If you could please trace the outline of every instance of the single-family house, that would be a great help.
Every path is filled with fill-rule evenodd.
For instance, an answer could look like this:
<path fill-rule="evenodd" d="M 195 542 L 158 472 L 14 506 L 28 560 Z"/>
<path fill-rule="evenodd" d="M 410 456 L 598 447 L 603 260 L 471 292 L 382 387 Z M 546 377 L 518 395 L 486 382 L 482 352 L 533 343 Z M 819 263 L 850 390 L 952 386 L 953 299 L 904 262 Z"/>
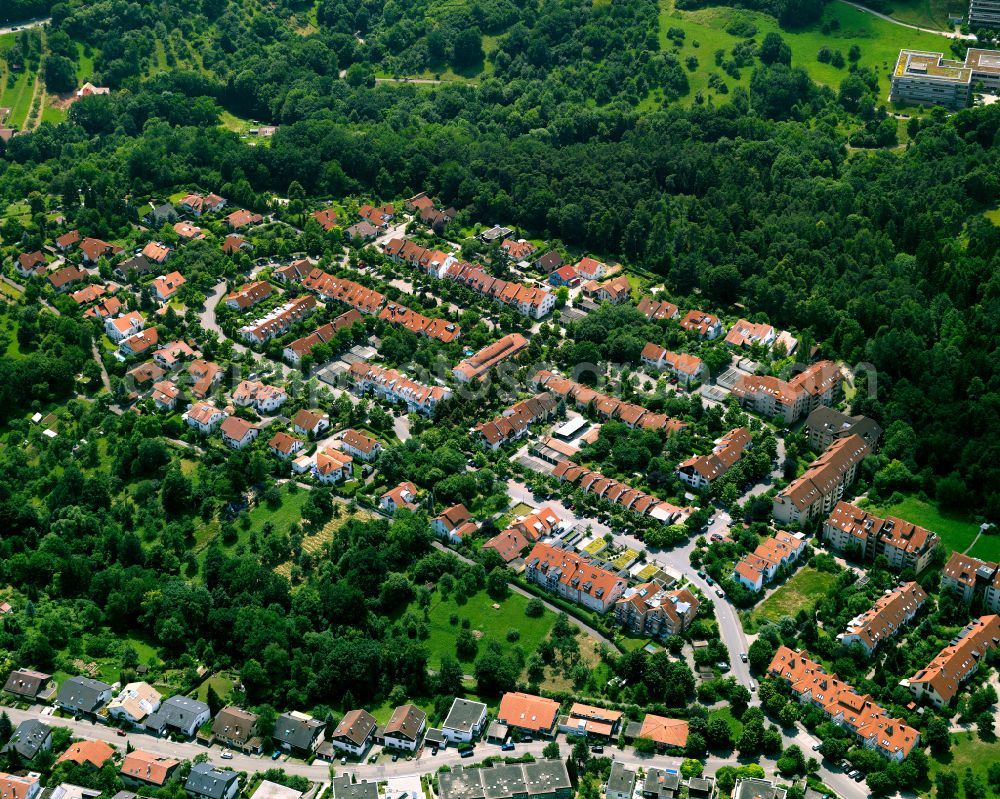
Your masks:
<path fill-rule="evenodd" d="M 104 682 L 92 678 L 80 676 L 75 676 L 66 680 L 60 688 L 56 700 L 57 705 L 70 713 L 80 715 L 91 715 L 106 704 L 111 699 L 112 687 Z"/>
<path fill-rule="evenodd" d="M 229 416 L 221 423 L 220 430 L 223 442 L 232 449 L 241 450 L 250 444 L 260 433 L 260 427 L 244 419 L 234 416 Z"/>
<path fill-rule="evenodd" d="M 299 711 L 292 711 L 278 716 L 272 736 L 275 742 L 283 749 L 302 755 L 308 755 L 316 750 L 323 741 L 325 736 L 325 723 Z"/>
<path fill-rule="evenodd" d="M 247 226 L 259 224 L 263 221 L 263 217 L 259 214 L 243 209 L 239 209 L 226 216 L 224 220 L 231 230 L 237 230 Z"/>
<path fill-rule="evenodd" d="M 270 451 L 280 458 L 285 460 L 293 456 L 303 449 L 304 445 L 303 441 L 283 431 L 278 431 L 272 438 L 268 444 Z"/>
<path fill-rule="evenodd" d="M 73 743 L 55 762 L 71 761 L 79 765 L 85 765 L 95 770 L 102 768 L 105 764 L 113 758 L 116 750 L 106 742 L 93 740 L 84 740 Z"/>
<path fill-rule="evenodd" d="M 347 429 L 341 433 L 340 448 L 346 453 L 365 462 L 373 462 L 383 450 L 382 445 L 378 440 L 360 431 L 353 429 Z"/>
<path fill-rule="evenodd" d="M 201 401 L 193 405 L 183 414 L 182 419 L 191 427 L 206 435 L 213 433 L 228 415 L 225 411 L 208 402 Z"/>
<path fill-rule="evenodd" d="M 220 711 L 217 715 L 212 726 L 212 735 L 213 743 L 218 744 L 240 751 L 251 753 L 258 753 L 262 747 L 262 743 L 258 735 L 258 715 L 234 706 L 229 706 Z"/>
<path fill-rule="evenodd" d="M 236 405 L 242 407 L 252 406 L 261 414 L 271 413 L 279 408 L 287 399 L 287 393 L 284 388 L 271 386 L 255 380 L 242 380 L 232 394 L 232 402 Z"/>
<path fill-rule="evenodd" d="M 556 287 L 566 286 L 571 288 L 579 286 L 581 282 L 581 278 L 574 267 L 570 265 L 566 265 L 558 268 L 551 272 L 548 279 L 549 283 Z"/>
<path fill-rule="evenodd" d="M 378 739 L 385 747 L 409 751 L 415 751 L 420 742 L 426 727 L 426 713 L 413 704 L 405 704 L 395 709 L 390 719 L 378 735 Z"/>
<path fill-rule="evenodd" d="M 29 718 L 19 723 L 6 745 L 0 749 L 0 753 L 16 752 L 23 761 L 32 761 L 39 752 L 50 750 L 52 745 L 52 728 L 38 719 Z"/>
<path fill-rule="evenodd" d="M 223 770 L 206 762 L 193 764 L 184 786 L 186 794 L 193 799 L 235 799 L 240 789 L 238 772 L 227 770 Z"/>
<path fill-rule="evenodd" d="M 150 241 L 144 247 L 140 253 L 149 260 L 159 265 L 166 263 L 170 256 L 172 248 L 160 242 L 154 241 Z"/>
<path fill-rule="evenodd" d="M 145 325 L 145 320 L 141 313 L 137 311 L 132 311 L 115 318 L 105 320 L 105 331 L 108 336 L 113 342 L 117 344 L 132 335 L 144 329 Z"/>
<path fill-rule="evenodd" d="M 353 473 L 353 460 L 351 456 L 339 450 L 331 448 L 326 448 L 316 453 L 315 463 L 312 468 L 313 475 L 317 481 L 326 484 L 334 484 L 349 479 Z"/>
<path fill-rule="evenodd" d="M 126 754 L 120 773 L 124 782 L 130 785 L 149 785 L 157 787 L 163 787 L 173 776 L 181 762 L 172 758 L 140 750 L 135 750 Z"/>
<path fill-rule="evenodd" d="M 497 720 L 510 728 L 534 735 L 549 737 L 555 734 L 560 705 L 557 701 L 521 692 L 506 692 L 501 700 L 497 714 Z"/>
<path fill-rule="evenodd" d="M 154 280 L 152 284 L 154 294 L 160 302 L 166 302 L 172 298 L 187 281 L 179 272 L 175 271 L 169 274 L 159 277 Z"/>
<path fill-rule="evenodd" d="M 205 702 L 180 695 L 175 695 L 162 702 L 158 710 L 148 716 L 145 722 L 145 726 L 148 731 L 161 735 L 170 732 L 190 738 L 194 736 L 198 729 L 212 717 L 209 706 Z"/>
<path fill-rule="evenodd" d="M 54 691 L 54 685 L 51 675 L 37 671 L 26 669 L 15 669 L 10 674 L 2 690 L 22 700 L 33 701 L 50 697 Z"/>
<path fill-rule="evenodd" d="M 330 744 L 335 748 L 359 758 L 363 756 L 373 742 L 377 723 L 372 715 L 363 709 L 356 709 L 346 713 L 331 735 Z"/>
<path fill-rule="evenodd" d="M 446 740 L 456 743 L 468 743 L 479 737 L 485 727 L 487 716 L 487 706 L 483 703 L 456 697 L 441 728 L 441 733 Z"/>
<path fill-rule="evenodd" d="M 416 487 L 412 482 L 404 481 L 382 495 L 380 499 L 380 507 L 385 511 L 391 515 L 401 508 L 411 510 L 416 510 L 415 500 L 417 491 Z"/>
<path fill-rule="evenodd" d="M 329 429 L 330 425 L 330 421 L 328 416 L 311 410 L 301 409 L 292 417 L 291 423 L 295 432 L 307 436 L 314 437 Z"/>
<path fill-rule="evenodd" d="M 125 721 L 135 726 L 143 724 L 149 716 L 159 710 L 161 703 L 161 696 L 152 686 L 145 682 L 133 682 L 124 686 L 119 693 L 108 705 L 108 712 L 111 717 Z"/>

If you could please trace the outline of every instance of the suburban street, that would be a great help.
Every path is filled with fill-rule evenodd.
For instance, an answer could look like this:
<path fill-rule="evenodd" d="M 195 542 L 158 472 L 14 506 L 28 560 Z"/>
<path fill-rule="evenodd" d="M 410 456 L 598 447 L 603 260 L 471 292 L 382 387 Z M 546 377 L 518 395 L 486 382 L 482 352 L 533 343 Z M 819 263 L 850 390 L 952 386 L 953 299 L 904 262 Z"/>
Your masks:
<path fill-rule="evenodd" d="M 16 31 L 39 27 L 48 23 L 52 18 L 45 18 L 37 19 L 0 26 L 0 35 L 11 33 Z"/>

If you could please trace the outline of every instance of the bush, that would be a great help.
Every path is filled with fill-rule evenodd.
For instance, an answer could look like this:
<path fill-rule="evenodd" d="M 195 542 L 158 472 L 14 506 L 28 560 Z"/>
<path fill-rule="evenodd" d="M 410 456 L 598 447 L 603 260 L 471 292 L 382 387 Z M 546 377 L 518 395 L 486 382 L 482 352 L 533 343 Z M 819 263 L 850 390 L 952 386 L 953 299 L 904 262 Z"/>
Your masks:
<path fill-rule="evenodd" d="M 545 608 L 541 600 L 537 598 L 531 598 L 525 607 L 525 615 L 531 618 L 536 618 L 543 615 Z"/>

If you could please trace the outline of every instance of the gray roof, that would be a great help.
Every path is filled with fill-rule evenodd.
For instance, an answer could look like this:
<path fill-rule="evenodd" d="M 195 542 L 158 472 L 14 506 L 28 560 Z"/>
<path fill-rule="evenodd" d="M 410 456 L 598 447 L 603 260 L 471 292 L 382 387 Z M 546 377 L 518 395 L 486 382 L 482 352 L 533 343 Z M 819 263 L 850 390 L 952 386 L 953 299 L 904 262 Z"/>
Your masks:
<path fill-rule="evenodd" d="M 27 719 L 19 724 L 7 744 L 1 751 L 7 752 L 13 749 L 24 759 L 31 760 L 44 747 L 45 741 L 51 736 L 51 727 L 35 719 Z"/>
<path fill-rule="evenodd" d="M 714 789 L 714 777 L 710 776 L 704 776 L 702 777 L 693 777 L 688 780 L 689 795 L 693 792 L 697 792 L 698 795 L 711 795 Z"/>
<path fill-rule="evenodd" d="M 838 410 L 825 406 L 818 406 L 807 417 L 805 425 L 809 430 L 820 429 L 828 430 L 836 438 L 844 437 L 854 434 L 860 435 L 870 447 L 875 447 L 882 435 L 882 428 L 877 422 L 863 415 L 850 416 Z"/>
<path fill-rule="evenodd" d="M 636 772 L 628 769 L 620 762 L 616 761 L 612 765 L 607 784 L 607 791 L 627 794 L 631 794 L 634 787 Z"/>
<path fill-rule="evenodd" d="M 738 780 L 732 795 L 732 799 L 785 799 L 786 793 L 785 789 L 777 786 L 769 780 L 752 778 Z"/>
<path fill-rule="evenodd" d="M 101 706 L 100 694 L 111 691 L 111 686 L 103 682 L 88 677 L 76 676 L 67 680 L 60 688 L 57 699 L 58 702 L 87 712 L 92 712 Z"/>
<path fill-rule="evenodd" d="M 334 799 L 378 799 L 378 791 L 376 782 L 363 781 L 356 783 L 352 783 L 350 775 L 345 774 L 334 778 L 332 782 L 333 793 Z"/>
<path fill-rule="evenodd" d="M 424 738 L 425 743 L 432 744 L 446 744 L 447 740 L 439 728 L 429 728 L 426 732 Z"/>
<path fill-rule="evenodd" d="M 571 791 L 571 784 L 568 772 L 564 761 L 560 759 L 544 759 L 523 765 L 526 786 L 529 796 L 541 794 L 547 794 L 557 791 Z"/>
<path fill-rule="evenodd" d="M 570 792 L 570 779 L 564 761 L 556 759 L 520 764 L 500 764 L 487 768 L 465 768 L 457 765 L 449 772 L 439 774 L 439 795 L 441 799 L 506 799 L 521 795 L 534 796 L 551 794 L 559 791 Z"/>
<path fill-rule="evenodd" d="M 442 727 L 468 733 L 483 716 L 486 710 L 486 704 L 456 697 Z"/>
<path fill-rule="evenodd" d="M 280 715 L 276 721 L 273 734 L 274 739 L 295 748 L 306 750 L 311 747 L 312 742 L 324 726 L 324 722 L 312 718 L 298 717 L 286 713 Z"/>
<path fill-rule="evenodd" d="M 127 276 L 129 271 L 133 270 L 139 275 L 149 274 L 159 267 L 143 255 L 139 254 L 122 262 L 115 267 L 115 271 L 122 275 Z"/>
<path fill-rule="evenodd" d="M 156 713 L 149 716 L 146 722 L 147 727 L 160 730 L 165 726 L 169 726 L 186 729 L 196 717 L 209 711 L 209 707 L 206 703 L 180 695 L 176 695 L 164 701 Z"/>
<path fill-rule="evenodd" d="M 51 675 L 27 669 L 19 669 L 11 672 L 4 687 L 4 691 L 28 698 L 34 698 L 46 683 L 51 679 Z"/>
<path fill-rule="evenodd" d="M 185 785 L 185 790 L 192 793 L 212 799 L 223 799 L 230 785 L 239 778 L 237 773 L 232 771 L 221 771 L 207 763 L 198 763 L 193 765 Z"/>
<path fill-rule="evenodd" d="M 647 773 L 644 782 L 642 791 L 645 796 L 651 796 L 672 797 L 676 795 L 680 785 L 680 775 L 676 772 L 671 773 L 658 768 L 650 768 Z"/>

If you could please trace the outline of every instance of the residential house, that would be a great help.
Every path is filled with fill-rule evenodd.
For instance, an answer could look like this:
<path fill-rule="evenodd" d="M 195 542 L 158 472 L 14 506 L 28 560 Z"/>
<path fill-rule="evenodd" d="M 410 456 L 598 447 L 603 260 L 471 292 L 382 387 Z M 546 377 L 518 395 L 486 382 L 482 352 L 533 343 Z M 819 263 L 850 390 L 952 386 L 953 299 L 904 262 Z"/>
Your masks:
<path fill-rule="evenodd" d="M 344 229 L 344 234 L 347 239 L 361 241 L 370 241 L 375 239 L 378 235 L 378 228 L 367 220 L 363 220 Z"/>
<path fill-rule="evenodd" d="M 73 292 L 70 296 L 73 301 L 78 305 L 86 305 L 97 300 L 105 294 L 107 290 L 103 285 L 97 284 L 93 284 L 82 287 L 83 288 Z"/>
<path fill-rule="evenodd" d="M 314 437 L 329 429 L 330 425 L 330 421 L 328 416 L 315 411 L 304 409 L 300 409 L 292 418 L 291 422 L 294 431 L 302 435 Z"/>
<path fill-rule="evenodd" d="M 385 204 L 381 206 L 375 207 L 370 204 L 364 204 L 358 209 L 359 216 L 373 226 L 380 228 L 385 228 L 395 215 L 395 207 L 391 204 Z"/>
<path fill-rule="evenodd" d="M 573 551 L 544 543 L 536 543 L 525 560 L 526 567 L 525 574 L 526 579 L 565 599 L 601 613 L 610 609 L 621 596 L 627 586 L 627 582 L 616 574 L 593 564 L 585 557 Z"/>
<path fill-rule="evenodd" d="M 242 311 L 252 307 L 270 296 L 274 292 L 271 284 L 266 281 L 259 280 L 244 285 L 226 295 L 224 299 L 226 306 L 234 310 Z"/>
<path fill-rule="evenodd" d="M 279 715 L 274 728 L 272 738 L 282 749 L 306 756 L 315 751 L 323 741 L 325 736 L 325 723 L 301 712 L 294 711 Z"/>
<path fill-rule="evenodd" d="M 681 776 L 676 769 L 667 770 L 651 767 L 646 772 L 643 783 L 640 787 L 640 793 L 643 799 L 676 799 L 680 796 L 681 786 Z"/>
<path fill-rule="evenodd" d="M 426 727 L 426 713 L 413 704 L 405 704 L 396 708 L 380 735 L 380 741 L 385 747 L 407 751 L 415 751 L 420 742 Z"/>
<path fill-rule="evenodd" d="M 511 764 L 498 763 L 488 768 L 467 768 L 460 765 L 438 775 L 439 799 L 513 799 L 571 799 L 574 793 L 565 762 L 560 759 L 543 759 L 531 763 Z"/>
<path fill-rule="evenodd" d="M 509 407 L 498 417 L 486 422 L 479 423 L 470 431 L 477 434 L 482 444 L 492 450 L 496 450 L 506 442 L 518 440 L 528 435 L 531 424 L 552 418 L 558 410 L 559 400 L 555 395 L 549 392 L 543 392 L 533 397 L 520 401 Z"/>
<path fill-rule="evenodd" d="M 555 287 L 559 287 L 564 286 L 570 288 L 575 288 L 581 284 L 581 279 L 575 268 L 569 265 L 565 265 L 556 269 L 549 274 L 548 282 Z"/>
<path fill-rule="evenodd" d="M 484 548 L 491 548 L 498 552 L 505 562 L 509 563 L 519 557 L 520 553 L 532 544 L 544 537 L 557 534 L 563 530 L 564 522 L 551 508 L 546 506 L 533 513 L 515 520 L 510 526 L 484 544 Z"/>
<path fill-rule="evenodd" d="M 385 302 L 385 296 L 376 291 L 349 280 L 335 278 L 318 268 L 314 268 L 302 281 L 303 287 L 318 294 L 323 299 L 341 302 L 364 314 L 369 315 L 375 314 Z"/>
<path fill-rule="evenodd" d="M 88 278 L 88 274 L 84 271 L 74 265 L 67 265 L 47 275 L 47 279 L 51 287 L 58 293 L 64 293 L 71 288 L 73 284 Z"/>
<path fill-rule="evenodd" d="M 641 353 L 641 361 L 650 367 L 660 370 L 667 369 L 677 377 L 677 381 L 687 388 L 693 383 L 704 379 L 707 375 L 707 370 L 702 360 L 696 356 L 684 353 L 671 352 L 660 346 L 652 343 L 647 343 Z"/>
<path fill-rule="evenodd" d="M 148 731 L 161 735 L 170 732 L 189 738 L 193 737 L 200 727 L 209 721 L 211 714 L 209 706 L 205 703 L 199 700 L 180 695 L 175 695 L 162 702 L 159 709 L 149 715 L 145 721 L 145 726 Z"/>
<path fill-rule="evenodd" d="M 497 714 L 497 720 L 509 728 L 516 729 L 528 734 L 550 737 L 556 734 L 556 724 L 560 707 L 559 702 L 541 697 L 520 692 L 506 692 L 501 700 Z"/>
<path fill-rule="evenodd" d="M 232 400 L 235 405 L 242 407 L 253 407 L 260 414 L 268 414 L 278 409 L 287 399 L 287 394 L 284 388 L 271 386 L 255 380 L 242 380 L 232 394 Z"/>
<path fill-rule="evenodd" d="M 772 514 L 777 521 L 784 524 L 801 524 L 818 515 L 830 512 L 856 478 L 859 465 L 872 451 L 860 436 L 853 435 L 847 438 L 837 440 L 812 463 L 803 475 L 796 479 L 774 497 Z"/>
<path fill-rule="evenodd" d="M 647 296 L 643 296 L 639 302 L 637 308 L 648 320 L 653 321 L 676 319 L 679 317 L 679 307 L 671 302 L 664 300 L 656 300 Z"/>
<path fill-rule="evenodd" d="M 180 221 L 173 224 L 173 230 L 175 234 L 185 241 L 191 241 L 204 239 L 205 235 L 202 229 L 187 222 Z"/>
<path fill-rule="evenodd" d="M 882 428 L 874 421 L 862 415 L 850 416 L 831 407 L 820 405 L 809 413 L 803 428 L 807 435 L 810 448 L 821 452 L 835 440 L 855 434 L 860 435 L 873 451 L 877 451 L 882 435 Z"/>
<path fill-rule="evenodd" d="M 848 624 L 846 630 L 837 636 L 838 641 L 845 647 L 859 645 L 870 658 L 882 641 L 894 637 L 913 619 L 926 602 L 928 596 L 917 582 L 910 582 L 887 591 L 866 611 L 852 619 Z"/>
<path fill-rule="evenodd" d="M 742 348 L 747 348 L 755 345 L 769 348 L 774 344 L 777 338 L 777 333 L 774 327 L 765 323 L 752 323 L 745 319 L 740 319 L 729 329 L 724 341 L 731 346 Z"/>
<path fill-rule="evenodd" d="M 230 770 L 224 771 L 206 762 L 193 764 L 185 783 L 185 791 L 191 799 L 235 799 L 239 792 L 240 786 L 238 773 Z"/>
<path fill-rule="evenodd" d="M 627 301 L 631 299 L 631 285 L 627 276 L 621 275 L 597 286 L 596 291 L 596 297 L 598 301 L 614 304 L 619 304 Z"/>
<path fill-rule="evenodd" d="M 195 357 L 196 353 L 185 341 L 174 341 L 163 345 L 154 352 L 153 357 L 154 362 L 163 369 L 171 369 L 180 362 Z"/>
<path fill-rule="evenodd" d="M 491 244 L 504 239 L 514 233 L 511 229 L 497 225 L 492 227 L 479 233 L 479 237 L 485 244 Z"/>
<path fill-rule="evenodd" d="M 262 745 L 261 740 L 258 736 L 258 716 L 235 706 L 229 706 L 220 711 L 213 722 L 212 729 L 212 742 L 235 750 L 255 754 L 260 752 Z"/>
<path fill-rule="evenodd" d="M 52 728 L 38 719 L 30 718 L 19 723 L 5 746 L 0 749 L 0 753 L 16 752 L 23 761 L 31 761 L 40 752 L 50 750 L 52 745 Z"/>
<path fill-rule="evenodd" d="M 628 769 L 621 761 L 614 761 L 611 766 L 611 770 L 605 788 L 605 799 L 632 799 L 636 784 L 636 771 Z"/>
<path fill-rule="evenodd" d="M 226 216 L 224 220 L 231 230 L 238 230 L 247 226 L 260 224 L 264 220 L 260 214 L 254 213 L 244 209 L 239 209 Z"/>
<path fill-rule="evenodd" d="M 799 702 L 811 704 L 819 708 L 828 719 L 849 732 L 860 745 L 895 761 L 902 761 L 920 741 L 919 732 L 909 726 L 901 719 L 893 718 L 869 696 L 862 696 L 832 673 L 827 673 L 822 665 L 808 658 L 806 654 L 781 645 L 768 667 L 768 675 L 786 682 Z"/>
<path fill-rule="evenodd" d="M 714 340 L 724 333 L 724 329 L 718 316 L 698 310 L 689 310 L 679 323 L 682 329 L 695 334 L 700 339 Z"/>
<path fill-rule="evenodd" d="M 154 207 L 151 202 L 149 212 L 143 217 L 143 221 L 151 228 L 158 228 L 165 224 L 171 224 L 179 219 L 175 208 L 170 203 L 164 203 Z"/>
<path fill-rule="evenodd" d="M 200 217 L 204 213 L 214 213 L 224 208 L 226 204 L 226 200 L 213 193 L 206 196 L 193 193 L 183 198 L 179 204 L 181 208 L 196 217 Z"/>
<path fill-rule="evenodd" d="M 405 328 L 418 335 L 449 343 L 461 335 L 461 327 L 445 319 L 427 317 L 404 306 L 397 303 L 388 303 L 379 314 L 379 319 Z"/>
<path fill-rule="evenodd" d="M 331 791 L 333 799 L 381 799 L 377 782 L 363 779 L 359 782 L 353 782 L 350 774 L 344 773 L 331 779 Z"/>
<path fill-rule="evenodd" d="M 550 274 L 560 268 L 563 264 L 563 260 L 560 254 L 556 251 L 549 251 L 535 261 L 535 267 L 546 274 Z"/>
<path fill-rule="evenodd" d="M 269 450 L 284 461 L 293 456 L 303 449 L 304 445 L 303 441 L 282 431 L 278 431 L 268 443 Z"/>
<path fill-rule="evenodd" d="M 532 543 L 521 531 L 515 528 L 507 528 L 483 544 L 483 548 L 494 549 L 506 563 L 510 563 L 518 558 Z"/>
<path fill-rule="evenodd" d="M 70 761 L 80 765 L 85 765 L 95 770 L 100 769 L 115 756 L 115 749 L 104 741 L 85 740 L 74 743 L 58 758 L 56 762 Z"/>
<path fill-rule="evenodd" d="M 114 296 L 104 297 L 104 299 L 86 311 L 84 317 L 93 318 L 104 321 L 120 313 L 124 306 L 120 299 Z"/>
<path fill-rule="evenodd" d="M 505 336 L 498 341 L 482 349 L 478 352 L 460 361 L 453 369 L 453 374 L 458 382 L 463 383 L 484 379 L 490 370 L 496 367 L 502 362 L 515 357 L 528 346 L 528 340 L 520 334 L 513 333 Z"/>
<path fill-rule="evenodd" d="M 229 234 L 224 239 L 221 246 L 223 253 L 227 255 L 233 255 L 245 251 L 249 251 L 253 249 L 253 245 L 241 235 L 237 234 Z"/>
<path fill-rule="evenodd" d="M 417 506 L 415 502 L 417 490 L 415 485 L 411 482 L 405 481 L 400 483 L 392 489 L 384 493 L 380 498 L 380 507 L 389 514 L 393 514 L 398 510 L 402 508 L 413 511 Z"/>
<path fill-rule="evenodd" d="M 183 414 L 182 419 L 191 427 L 206 435 L 213 433 L 228 415 L 225 411 L 219 409 L 211 403 L 202 401 L 194 404 Z"/>
<path fill-rule="evenodd" d="M 89 82 L 85 82 L 81 88 L 82 89 L 77 90 L 76 95 L 79 98 L 93 96 L 110 95 L 110 88 L 106 87 L 99 87 Z"/>
<path fill-rule="evenodd" d="M 89 237 L 82 240 L 79 247 L 83 262 L 86 264 L 97 264 L 101 257 L 105 257 L 109 258 L 123 252 L 122 248 L 116 245 L 108 243 L 98 239 Z"/>
<path fill-rule="evenodd" d="M 320 482 L 326 484 L 334 484 L 349 479 L 353 473 L 353 460 L 351 456 L 333 448 L 325 448 L 316 454 L 315 464 L 312 469 L 313 476 Z"/>
<path fill-rule="evenodd" d="M 78 230 L 72 230 L 56 238 L 55 243 L 56 247 L 62 252 L 66 252 L 71 250 L 79 244 L 82 239 L 82 237 Z"/>
<path fill-rule="evenodd" d="M 137 311 L 132 311 L 115 318 L 105 320 L 105 330 L 108 337 L 115 343 L 119 343 L 130 336 L 142 330 L 145 326 L 145 320 L 141 313 Z"/>
<path fill-rule="evenodd" d="M 92 678 L 80 676 L 74 676 L 66 680 L 59 689 L 56 700 L 57 705 L 68 712 L 77 715 L 92 715 L 111 699 L 112 686 Z"/>
<path fill-rule="evenodd" d="M 140 278 L 157 271 L 157 265 L 144 256 L 140 254 L 119 262 L 114 268 L 113 273 L 121 280 L 135 283 Z"/>
<path fill-rule="evenodd" d="M 315 268 L 314 264 L 308 259 L 298 259 L 285 266 L 280 267 L 274 270 L 272 277 L 276 280 L 286 285 L 290 285 L 296 283 L 301 283 Z"/>
<path fill-rule="evenodd" d="M 32 702 L 36 700 L 50 698 L 54 691 L 54 686 L 51 675 L 28 669 L 15 669 L 9 675 L 3 689 L 7 693 L 11 694 L 21 700 Z"/>
<path fill-rule="evenodd" d="M 681 462 L 676 468 L 680 480 L 695 489 L 701 490 L 709 487 L 719 478 L 725 475 L 741 458 L 743 453 L 753 445 L 749 430 L 741 427 L 732 430 L 716 442 L 711 453 L 691 457 Z"/>
<path fill-rule="evenodd" d="M 785 799 L 787 791 L 771 779 L 743 777 L 736 780 L 732 793 L 732 799 Z"/>
<path fill-rule="evenodd" d="M 180 764 L 179 760 L 140 750 L 135 750 L 126 754 L 120 772 L 124 783 L 132 785 L 151 785 L 157 787 L 162 787 L 172 778 Z"/>
<path fill-rule="evenodd" d="M 505 238 L 499 247 L 509 256 L 512 261 L 517 262 L 524 261 L 534 253 L 538 249 L 532 244 L 524 239 L 516 240 Z"/>
<path fill-rule="evenodd" d="M 260 427 L 244 419 L 234 416 L 229 416 L 221 423 L 220 430 L 223 442 L 232 449 L 241 450 L 251 443 L 260 433 Z"/>
<path fill-rule="evenodd" d="M 362 321 L 362 315 L 356 310 L 350 309 L 330 322 L 318 328 L 309 335 L 291 342 L 284 348 L 283 355 L 286 361 L 293 365 L 299 366 L 303 358 L 312 353 L 316 346 L 332 342 L 336 343 L 337 333 L 341 330 L 351 330 L 355 324 Z"/>
<path fill-rule="evenodd" d="M 139 331 L 131 335 L 119 342 L 118 352 L 121 357 L 126 358 L 142 355 L 159 343 L 158 331 L 155 327 Z"/>
<path fill-rule="evenodd" d="M 160 366 L 150 360 L 149 362 L 140 363 L 125 373 L 126 385 L 132 398 L 136 398 L 141 393 L 152 388 L 154 384 L 164 378 L 166 373 Z"/>
<path fill-rule="evenodd" d="M 114 699 L 108 704 L 108 714 L 113 718 L 128 722 L 134 726 L 142 725 L 149 716 L 157 711 L 161 705 L 161 696 L 152 686 L 145 682 L 133 682 L 125 685 Z"/>
<path fill-rule="evenodd" d="M 159 242 L 153 241 L 149 241 L 144 247 L 141 254 L 150 261 L 159 265 L 166 263 L 170 256 L 172 248 Z"/>
<path fill-rule="evenodd" d="M 547 315 L 555 306 L 556 294 L 544 288 L 530 287 L 514 282 L 495 278 L 481 268 L 463 263 L 457 263 L 447 270 L 447 277 L 468 287 L 479 294 L 516 309 L 521 314 L 537 320 Z"/>
<path fill-rule="evenodd" d="M 623 717 L 623 712 L 573 702 L 568 716 L 559 717 L 558 728 L 560 732 L 582 736 L 600 738 L 608 740 L 618 735 Z"/>
<path fill-rule="evenodd" d="M 332 230 L 338 225 L 338 215 L 335 209 L 329 208 L 313 212 L 311 215 L 326 233 Z"/>
<path fill-rule="evenodd" d="M 891 568 L 898 571 L 911 567 L 918 574 L 928 566 L 941 539 L 936 534 L 897 517 L 889 516 L 882 518 L 845 501 L 838 501 L 823 525 L 822 538 L 833 549 L 856 557 L 863 562 L 869 562 L 879 555 L 885 555 Z"/>
<path fill-rule="evenodd" d="M 152 284 L 155 297 L 161 302 L 166 302 L 172 298 L 187 281 L 179 272 L 175 271 L 167 275 L 156 278 Z"/>
<path fill-rule="evenodd" d="M 682 749 L 686 746 L 689 730 L 687 721 L 683 720 L 667 718 L 652 714 L 647 714 L 644 718 L 638 731 L 633 737 L 641 739 L 653 740 L 658 749 Z"/>
<path fill-rule="evenodd" d="M 631 511 L 639 515 L 646 515 L 665 524 L 675 523 L 685 518 L 685 511 L 681 508 L 662 501 L 655 497 L 614 479 L 607 478 L 600 474 L 565 460 L 557 464 L 551 474 L 563 481 L 575 484 L 586 493 L 592 493 Z"/>
<path fill-rule="evenodd" d="M 409 379 L 395 369 L 388 369 L 370 364 L 358 362 L 352 364 L 349 373 L 358 393 L 362 395 L 370 391 L 391 402 L 405 402 L 410 412 L 418 412 L 428 415 L 432 415 L 438 404 L 452 396 L 452 389 L 441 386 L 429 386 Z"/>
<path fill-rule="evenodd" d="M 487 716 L 487 706 L 483 703 L 457 697 L 453 702 L 440 731 L 446 740 L 456 743 L 468 743 L 479 737 L 485 727 Z"/>
<path fill-rule="evenodd" d="M 431 521 L 432 531 L 440 538 L 444 538 L 454 544 L 461 544 L 464 539 L 473 535 L 478 530 L 478 526 L 472 521 L 469 512 L 463 504 L 459 503 L 448 508 Z"/>
<path fill-rule="evenodd" d="M 668 636 L 680 636 L 696 618 L 701 603 L 688 588 L 667 591 L 661 583 L 653 581 L 627 588 L 615 604 L 615 620 L 621 626 L 629 630 L 631 634 L 641 637 L 646 636 L 665 640 Z"/>
<path fill-rule="evenodd" d="M 0 773 L 0 796 L 4 799 L 35 799 L 39 797 L 42 789 L 39 780 L 39 775 L 35 773 L 29 773 L 23 776 L 4 773 Z"/>
<path fill-rule="evenodd" d="M 240 336 L 249 343 L 261 345 L 272 339 L 285 333 L 296 323 L 300 321 L 316 308 L 316 300 L 311 295 L 294 299 L 271 311 L 263 317 L 239 329 Z"/>
<path fill-rule="evenodd" d="M 597 281 L 604 277 L 608 270 L 607 265 L 590 257 L 584 257 L 575 265 L 575 270 L 582 280 L 587 281 Z"/>
<path fill-rule="evenodd" d="M 335 748 L 359 758 L 363 756 L 373 742 L 377 723 L 372 715 L 363 709 L 356 709 L 346 713 L 331 735 L 330 744 Z"/>
<path fill-rule="evenodd" d="M 942 571 L 940 587 L 942 591 L 948 590 L 957 596 L 966 604 L 970 604 L 975 596 L 982 596 L 984 608 L 992 612 L 1000 612 L 1000 570 L 995 562 L 984 561 L 954 551 Z"/>
<path fill-rule="evenodd" d="M 752 553 L 745 555 L 736 565 L 732 576 L 734 580 L 742 584 L 752 591 L 759 592 L 764 585 L 772 581 L 781 567 L 788 567 L 799 560 L 806 548 L 803 533 L 793 534 L 783 530 L 778 530 L 774 537 L 765 538 Z"/>
<path fill-rule="evenodd" d="M 44 255 L 40 250 L 28 253 L 20 253 L 15 260 L 15 268 L 18 274 L 24 277 L 28 277 L 36 275 L 44 274 L 48 263 Z"/>
<path fill-rule="evenodd" d="M 354 429 L 348 429 L 341 432 L 340 445 L 341 450 L 356 458 L 366 462 L 374 461 L 382 451 L 382 445 L 374 438 Z"/>
<path fill-rule="evenodd" d="M 224 377 L 224 372 L 218 364 L 200 359 L 196 359 L 189 364 L 187 370 L 192 380 L 192 392 L 196 398 L 203 399 L 208 396 Z"/>
<path fill-rule="evenodd" d="M 958 693 L 962 685 L 978 670 L 980 663 L 1000 645 L 1000 615 L 988 615 L 973 620 L 925 667 L 901 684 L 909 688 L 917 700 L 926 698 L 938 708 L 948 706 Z"/>

